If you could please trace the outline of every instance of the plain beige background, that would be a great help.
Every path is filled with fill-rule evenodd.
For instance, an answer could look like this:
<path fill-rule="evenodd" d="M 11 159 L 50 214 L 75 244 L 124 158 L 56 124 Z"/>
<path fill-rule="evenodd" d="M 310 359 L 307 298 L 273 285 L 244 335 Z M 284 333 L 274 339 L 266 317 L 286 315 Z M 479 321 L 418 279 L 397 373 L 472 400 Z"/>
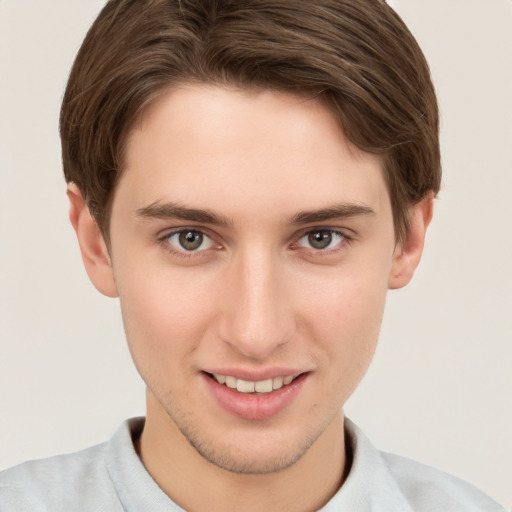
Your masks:
<path fill-rule="evenodd" d="M 379 448 L 415 458 L 465 478 L 505 504 L 512 507 L 512 200 L 512 2 L 508 0 L 396 0 L 392 2 L 420 42 L 430 62 L 441 104 L 444 181 L 422 265 L 412 284 L 404 290 L 390 293 L 380 344 L 372 368 L 347 406 L 347 414 L 364 429 Z M 78 449 L 107 439 L 124 418 L 144 413 L 144 389 L 126 350 L 117 302 L 100 296 L 87 281 L 68 219 L 57 129 L 59 103 L 72 59 L 88 27 L 104 2 L 97 0 L 0 0 L 0 414 L 0 469 L 24 460 Z"/>

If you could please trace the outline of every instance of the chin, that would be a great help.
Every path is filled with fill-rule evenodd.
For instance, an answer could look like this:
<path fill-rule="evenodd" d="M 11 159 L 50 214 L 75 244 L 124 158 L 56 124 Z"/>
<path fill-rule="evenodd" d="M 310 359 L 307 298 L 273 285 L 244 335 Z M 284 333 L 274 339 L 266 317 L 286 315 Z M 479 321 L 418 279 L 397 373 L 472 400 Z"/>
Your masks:
<path fill-rule="evenodd" d="M 222 449 L 217 449 L 213 448 L 209 445 L 199 443 L 189 440 L 189 441 L 198 453 L 206 460 L 212 464 L 220 468 L 233 473 L 250 475 L 275 473 L 286 469 L 296 463 L 305 454 L 312 442 L 295 450 L 282 450 L 277 454 L 275 450 L 259 449 L 254 450 L 255 453 L 249 453 L 249 450 L 240 450 L 234 447 Z"/>
<path fill-rule="evenodd" d="M 271 432 L 266 433 L 263 429 L 258 433 L 246 433 L 242 436 L 238 436 L 228 433 L 226 443 L 219 443 L 218 438 L 214 439 L 201 436 L 185 427 L 179 429 L 193 448 L 208 462 L 220 468 L 233 473 L 250 475 L 275 473 L 287 469 L 301 459 L 316 440 L 320 434 L 307 437 L 301 440 L 292 440 L 288 434 L 284 440 L 281 435 L 274 437 Z"/>

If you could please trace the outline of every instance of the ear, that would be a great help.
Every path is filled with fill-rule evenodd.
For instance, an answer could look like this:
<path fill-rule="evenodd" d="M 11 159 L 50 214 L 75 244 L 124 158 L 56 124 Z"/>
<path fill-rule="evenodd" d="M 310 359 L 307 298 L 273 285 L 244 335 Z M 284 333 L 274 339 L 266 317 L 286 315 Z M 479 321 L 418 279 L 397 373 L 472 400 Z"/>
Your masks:
<path fill-rule="evenodd" d="M 429 195 L 428 197 L 412 207 L 409 212 L 410 223 L 404 241 L 396 246 L 394 254 L 392 268 L 388 285 L 389 289 L 395 289 L 403 287 L 410 282 L 420 261 L 423 250 L 426 232 L 428 226 L 431 220 L 433 212 L 433 195 Z"/>
<path fill-rule="evenodd" d="M 85 268 L 90 279 L 99 292 L 109 297 L 117 297 L 118 294 L 114 279 L 112 268 L 111 261 L 105 241 L 96 222 L 91 215 L 80 191 L 76 185 L 72 183 L 67 186 L 67 195 L 70 203 L 69 218 L 77 236 Z"/>

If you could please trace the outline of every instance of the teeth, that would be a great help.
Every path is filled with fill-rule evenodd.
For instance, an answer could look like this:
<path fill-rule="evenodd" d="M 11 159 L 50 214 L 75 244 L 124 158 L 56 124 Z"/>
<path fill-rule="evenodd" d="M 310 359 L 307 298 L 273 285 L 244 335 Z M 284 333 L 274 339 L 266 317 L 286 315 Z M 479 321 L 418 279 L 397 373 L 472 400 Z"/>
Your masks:
<path fill-rule="evenodd" d="M 232 376 L 228 376 L 217 374 L 213 374 L 215 380 L 221 384 L 225 384 L 229 389 L 235 389 L 239 392 L 246 393 L 268 393 L 291 383 L 298 375 L 293 375 L 281 377 L 277 377 L 260 381 L 248 381 L 236 378 Z"/>
<path fill-rule="evenodd" d="M 229 376 L 225 376 L 227 377 L 224 377 L 226 386 L 232 389 L 236 389 L 237 387 L 237 379 L 233 377 Z M 221 378 L 224 376 L 220 376 Z M 219 382 L 221 381 L 217 379 Z"/>
<path fill-rule="evenodd" d="M 283 386 L 284 378 L 282 377 L 274 377 L 272 385 L 274 390 L 276 390 L 282 387 Z"/>
<path fill-rule="evenodd" d="M 238 378 L 236 387 L 237 391 L 245 393 L 253 393 L 255 389 L 255 384 L 254 382 L 246 381 Z"/>
<path fill-rule="evenodd" d="M 273 389 L 273 379 L 268 379 L 263 381 L 259 381 L 255 383 L 255 391 L 261 393 L 267 393 L 272 391 Z"/>

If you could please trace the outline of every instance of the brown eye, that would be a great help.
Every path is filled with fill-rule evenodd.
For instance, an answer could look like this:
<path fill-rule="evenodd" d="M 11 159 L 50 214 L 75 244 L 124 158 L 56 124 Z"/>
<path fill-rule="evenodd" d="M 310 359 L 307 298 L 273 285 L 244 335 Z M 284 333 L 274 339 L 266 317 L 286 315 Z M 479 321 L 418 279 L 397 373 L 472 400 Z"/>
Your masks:
<path fill-rule="evenodd" d="M 311 246 L 315 249 L 319 249 L 319 250 L 327 248 L 332 242 L 333 236 L 331 231 L 325 230 L 319 231 L 313 231 L 308 234 L 308 241 Z"/>
<path fill-rule="evenodd" d="M 198 249 L 202 245 L 203 241 L 203 233 L 196 231 L 184 231 L 179 234 L 179 242 L 182 248 L 188 251 L 193 251 Z"/>
<path fill-rule="evenodd" d="M 342 243 L 346 238 L 341 232 L 329 229 L 317 229 L 308 232 L 298 240 L 298 244 L 299 246 L 320 251 L 334 248 Z"/>
<path fill-rule="evenodd" d="M 177 252 L 198 252 L 212 248 L 215 245 L 211 238 L 206 235 L 202 231 L 190 229 L 184 229 L 170 234 L 165 237 L 166 242 Z"/>

